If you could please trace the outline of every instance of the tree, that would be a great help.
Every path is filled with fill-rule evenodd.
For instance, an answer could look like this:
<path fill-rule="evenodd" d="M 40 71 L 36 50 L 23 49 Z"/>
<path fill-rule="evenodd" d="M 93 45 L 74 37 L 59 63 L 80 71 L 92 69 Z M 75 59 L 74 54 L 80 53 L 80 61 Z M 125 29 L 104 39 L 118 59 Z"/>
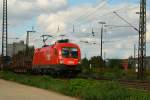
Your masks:
<path fill-rule="evenodd" d="M 90 59 L 90 63 L 92 66 L 93 67 L 104 67 L 105 64 L 104 63 L 103 59 L 99 56 L 95 56 Z"/>
<path fill-rule="evenodd" d="M 123 68 L 121 63 L 123 62 L 119 59 L 110 59 L 109 62 L 108 66 L 112 68 Z"/>
<path fill-rule="evenodd" d="M 82 61 L 82 67 L 89 67 L 90 65 L 89 60 L 87 58 L 83 58 Z"/>

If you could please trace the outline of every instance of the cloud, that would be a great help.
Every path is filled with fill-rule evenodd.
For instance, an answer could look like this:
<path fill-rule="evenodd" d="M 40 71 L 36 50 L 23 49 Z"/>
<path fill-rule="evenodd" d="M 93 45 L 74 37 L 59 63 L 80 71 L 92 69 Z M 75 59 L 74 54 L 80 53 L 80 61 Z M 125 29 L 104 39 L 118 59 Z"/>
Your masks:
<path fill-rule="evenodd" d="M 40 38 L 41 34 L 51 34 L 55 36 L 56 37 L 60 35 L 61 34 L 66 34 L 66 38 L 67 38 L 71 39 L 73 43 L 74 42 L 80 45 L 82 52 L 82 56 L 86 55 L 83 53 L 88 53 L 89 57 L 100 54 L 100 31 L 101 25 L 97 23 L 100 21 L 104 21 L 109 25 L 128 26 L 128 24 L 126 23 L 114 14 L 113 15 L 113 11 L 115 11 L 121 16 L 131 23 L 134 26 L 138 28 L 139 19 L 137 14 L 134 14 L 139 11 L 139 7 L 135 4 L 127 3 L 122 3 L 118 5 L 111 5 L 106 2 L 102 1 L 98 4 L 94 5 L 90 4 L 84 4 L 77 6 L 73 6 L 73 7 L 68 5 L 68 0 L 9 0 L 8 13 L 9 11 L 9 21 L 10 27 L 12 24 L 12 27 L 17 26 L 15 27 L 27 25 L 26 23 L 28 22 L 33 23 L 37 23 L 39 27 L 40 31 L 33 35 L 31 35 L 31 39 L 30 41 L 37 47 L 41 47 L 42 43 Z M 135 42 L 137 45 L 138 38 L 138 34 L 133 28 L 129 27 L 128 28 L 122 27 L 116 27 L 118 28 L 112 27 L 106 27 L 104 33 L 104 52 L 106 52 L 107 57 L 111 57 L 109 58 L 115 57 L 126 58 L 131 55 L 133 51 L 132 47 Z M 150 20 L 149 22 L 150 17 L 149 14 L 150 12 L 148 10 L 147 19 L 148 17 L 147 26 L 147 40 L 150 40 Z M 58 38 L 51 39 L 47 42 L 48 44 L 51 42 L 61 38 L 62 37 L 58 37 Z M 82 40 L 91 42 L 90 44 L 86 44 L 79 42 Z M 95 33 L 95 37 L 92 36 L 91 32 L 93 27 Z M 92 44 L 92 42 L 96 42 L 98 44 Z M 74 27 L 75 32 L 73 32 L 73 25 Z M 2 4 L 2 0 L 0 0 L 1 5 Z M 2 9 L 0 9 L 0 12 L 2 12 Z M 59 33 L 58 30 L 58 25 L 59 27 Z"/>
<path fill-rule="evenodd" d="M 63 32 L 67 30 L 68 32 L 68 28 L 72 28 L 73 24 L 73 22 L 75 18 L 80 16 L 82 12 L 88 11 L 87 10 L 86 11 L 87 7 L 77 7 L 73 8 L 69 8 L 64 10 L 65 11 L 60 11 L 56 13 L 50 14 L 52 13 L 48 14 L 41 14 L 37 19 L 40 27 L 41 25 L 41 27 L 45 29 L 43 31 L 49 32 L 53 32 L 52 33 L 57 31 L 57 27 L 59 26 L 60 27 L 60 31 Z M 45 20 L 46 19 L 48 20 Z"/>
<path fill-rule="evenodd" d="M 148 22 L 147 29 L 147 34 L 146 32 L 147 36 L 147 41 L 150 42 L 150 22 Z"/>
<path fill-rule="evenodd" d="M 100 25 L 98 25 L 98 21 L 103 20 L 101 21 L 106 21 L 107 24 L 122 25 L 127 25 L 125 26 L 129 25 L 123 21 L 113 14 L 113 11 L 120 9 L 122 11 L 130 10 L 129 12 L 125 12 L 128 14 L 121 14 L 121 16 L 124 15 L 122 16 L 126 15 L 126 19 L 130 21 L 128 22 L 134 23 L 135 26 L 138 26 L 138 17 L 136 14 L 132 14 L 139 10 L 138 9 L 135 5 L 132 5 L 132 7 L 127 4 L 126 5 L 124 4 L 119 6 L 119 5 L 112 8 L 112 6 L 108 5 L 105 1 L 104 4 L 101 4 L 95 7 L 96 6 L 90 6 L 85 5 L 66 9 L 61 11 L 56 12 L 58 13 L 48 14 L 42 14 L 37 18 L 38 24 L 42 27 L 43 25 L 44 30 L 42 31 L 52 32 L 56 32 L 58 26 L 60 26 L 61 32 L 67 31 L 69 30 L 67 29 L 72 30 L 72 27 L 74 24 L 76 32 L 81 32 L 85 33 L 87 32 L 91 32 L 92 26 L 96 32 L 99 32 Z M 130 32 L 135 31 L 131 28 L 130 30 L 128 27 L 128 29 L 121 30 L 117 35 L 121 33 L 124 33 L 124 30 L 126 30 L 127 32 L 131 31 Z M 125 8 L 129 7 L 128 8 L 128 9 Z M 96 31 L 95 29 L 96 27 Z M 111 31 L 110 29 L 109 31 Z M 131 33 L 127 33 L 129 34 Z M 130 12 L 131 11 L 133 12 Z M 122 34 L 121 35 L 122 37 Z"/>
<path fill-rule="evenodd" d="M 32 21 L 33 18 L 35 18 L 42 13 L 53 13 L 61 10 L 66 8 L 67 6 L 67 0 L 9 0 L 8 3 L 8 15 L 9 23 L 13 26 L 18 26 L 26 22 L 27 21 Z M 0 0 L 0 4 L 2 4 L 2 0 Z M 0 9 L 0 12 L 2 12 L 2 9 Z"/>
<path fill-rule="evenodd" d="M 51 14 L 41 14 L 37 19 L 39 26 L 41 26 L 43 30 L 44 31 L 48 33 L 56 33 L 52 35 L 57 35 L 60 33 L 62 34 L 71 33 L 73 29 L 73 24 L 75 27 L 75 32 L 69 35 L 71 40 L 74 36 L 73 40 L 79 40 L 76 43 L 80 45 L 83 52 L 87 52 L 83 46 L 84 44 L 84 46 L 88 45 L 87 48 L 89 48 L 88 54 L 91 56 L 100 54 L 99 53 L 100 43 L 100 31 L 101 25 L 97 23 L 100 21 L 105 21 L 108 25 L 129 26 L 129 25 L 114 14 L 113 15 L 113 11 L 117 11 L 119 15 L 126 19 L 129 22 L 134 26 L 138 28 L 138 17 L 135 13 L 139 11 L 139 7 L 137 5 L 133 4 L 124 4 L 112 6 L 106 3 L 108 2 L 104 2 L 99 5 L 95 6 L 88 5 L 84 5 L 63 10 L 56 13 Z M 120 54 L 117 56 L 122 58 L 127 57 L 131 55 L 133 51 L 132 48 L 135 43 L 137 44 L 138 38 L 138 33 L 131 27 L 126 27 L 118 28 L 112 27 L 107 27 L 105 32 L 104 35 L 104 42 L 107 41 L 104 44 L 104 49 L 107 53 L 109 50 L 108 56 L 111 57 L 116 57 L 115 55 Z M 92 42 L 97 42 L 97 46 L 95 46 L 95 49 L 91 49 L 91 45 L 80 43 L 81 40 Z M 94 39 L 91 33 L 92 31 L 92 26 L 94 29 L 95 35 Z M 58 25 L 60 27 L 60 31 L 61 32 L 57 33 L 57 29 Z"/>

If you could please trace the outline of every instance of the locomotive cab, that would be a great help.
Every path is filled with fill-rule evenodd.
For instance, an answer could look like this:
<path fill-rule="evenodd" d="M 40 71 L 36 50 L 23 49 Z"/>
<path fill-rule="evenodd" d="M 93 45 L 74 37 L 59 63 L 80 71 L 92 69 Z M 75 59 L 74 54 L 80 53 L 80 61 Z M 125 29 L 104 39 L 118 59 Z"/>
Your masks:
<path fill-rule="evenodd" d="M 75 47 L 63 47 L 61 50 L 61 55 L 60 64 L 71 65 L 69 66 L 73 65 L 77 65 L 80 64 L 80 59 L 79 58 L 80 54 L 79 53 L 79 49 Z"/>

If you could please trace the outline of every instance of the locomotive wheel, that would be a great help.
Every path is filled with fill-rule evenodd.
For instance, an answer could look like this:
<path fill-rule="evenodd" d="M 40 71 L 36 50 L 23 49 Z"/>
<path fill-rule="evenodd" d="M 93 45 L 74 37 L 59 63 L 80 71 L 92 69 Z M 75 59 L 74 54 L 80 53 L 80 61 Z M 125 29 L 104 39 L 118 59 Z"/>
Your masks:
<path fill-rule="evenodd" d="M 51 69 L 50 68 L 50 72 L 49 70 L 51 76 L 55 78 L 57 78 L 61 76 L 61 72 L 59 70 Z"/>

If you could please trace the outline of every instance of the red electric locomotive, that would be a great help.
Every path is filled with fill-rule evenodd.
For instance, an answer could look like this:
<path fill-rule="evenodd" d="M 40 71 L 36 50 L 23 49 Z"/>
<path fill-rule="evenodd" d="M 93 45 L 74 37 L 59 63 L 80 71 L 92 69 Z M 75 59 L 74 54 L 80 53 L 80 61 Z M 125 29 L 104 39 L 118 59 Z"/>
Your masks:
<path fill-rule="evenodd" d="M 74 73 L 79 73 L 80 71 L 80 66 L 79 68 L 81 61 L 81 55 L 79 46 L 75 44 L 71 43 L 67 40 L 58 40 L 54 45 L 48 46 L 44 46 L 41 48 L 36 49 L 34 52 L 33 60 L 32 65 L 32 70 L 37 72 L 44 73 L 58 74 L 71 73 L 69 72 Z"/>

